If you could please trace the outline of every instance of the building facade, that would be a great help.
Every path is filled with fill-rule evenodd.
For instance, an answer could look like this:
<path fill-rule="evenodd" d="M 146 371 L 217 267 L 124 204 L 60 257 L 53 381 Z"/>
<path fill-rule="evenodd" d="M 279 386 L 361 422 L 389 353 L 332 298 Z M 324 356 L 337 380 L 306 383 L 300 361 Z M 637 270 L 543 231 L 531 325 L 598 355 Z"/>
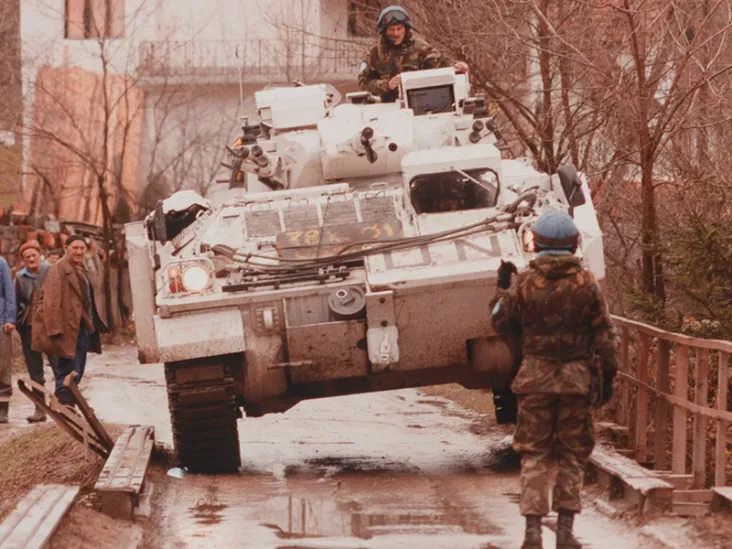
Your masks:
<path fill-rule="evenodd" d="M 69 219 L 101 223 L 101 207 L 92 207 L 100 192 L 106 194 L 116 220 L 123 222 L 149 208 L 155 200 L 183 187 L 204 190 L 216 178 L 225 144 L 239 131 L 241 115 L 251 114 L 253 92 L 268 84 L 302 81 L 352 84 L 369 40 L 353 21 L 360 3 L 346 0 L 21 0 L 20 34 L 23 60 L 24 122 L 24 208 L 33 215 L 51 214 Z"/>

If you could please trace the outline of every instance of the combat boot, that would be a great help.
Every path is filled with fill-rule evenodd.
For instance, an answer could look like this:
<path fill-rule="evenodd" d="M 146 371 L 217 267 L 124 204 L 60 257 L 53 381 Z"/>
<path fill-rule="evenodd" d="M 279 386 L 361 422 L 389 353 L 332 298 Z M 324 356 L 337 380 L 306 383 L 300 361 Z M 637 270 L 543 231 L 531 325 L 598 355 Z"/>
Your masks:
<path fill-rule="evenodd" d="M 48 419 L 44 411 L 37 406 L 36 407 L 34 413 L 26 418 L 29 423 L 33 423 L 44 422 Z"/>
<path fill-rule="evenodd" d="M 526 524 L 525 537 L 521 549 L 542 549 L 542 538 L 541 523 L 542 517 L 538 515 L 526 515 Z"/>
<path fill-rule="evenodd" d="M 556 535 L 556 549 L 582 549 L 582 545 L 573 535 L 574 512 L 566 510 L 559 510 L 558 521 Z"/>
<path fill-rule="evenodd" d="M 9 422 L 8 416 L 9 406 L 9 402 L 0 402 L 0 424 L 5 424 Z"/>

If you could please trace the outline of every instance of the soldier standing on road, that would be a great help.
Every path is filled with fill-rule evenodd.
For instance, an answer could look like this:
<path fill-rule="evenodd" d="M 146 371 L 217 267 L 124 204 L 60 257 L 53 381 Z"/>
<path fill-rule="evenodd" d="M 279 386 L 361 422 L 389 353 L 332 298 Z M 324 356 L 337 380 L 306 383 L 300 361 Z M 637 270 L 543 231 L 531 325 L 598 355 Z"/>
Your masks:
<path fill-rule="evenodd" d="M 42 351 L 59 357 L 56 373 L 56 396 L 62 404 L 73 404 L 72 398 L 68 390 L 63 387 L 64 378 L 73 371 L 77 374 L 76 383 L 80 382 L 84 373 L 88 351 L 101 353 L 100 331 L 106 331 L 106 327 L 97 312 L 93 289 L 84 265 L 87 248 L 86 240 L 81 235 L 73 235 L 66 241 L 66 254 L 50 269 L 44 285 L 43 306 L 35 309 L 33 317 L 32 347 L 34 351 Z"/>
<path fill-rule="evenodd" d="M 523 360 L 511 387 L 519 401 L 518 422 L 514 437 L 514 449 L 521 454 L 521 486 L 520 511 L 526 518 L 526 533 L 522 549 L 541 549 L 541 520 L 549 511 L 549 476 L 554 462 L 558 468 L 552 499 L 552 508 L 558 512 L 557 549 L 577 549 L 582 547 L 573 534 L 574 515 L 581 510 L 580 493 L 586 464 L 595 442 L 590 408 L 595 403 L 604 404 L 611 398 L 613 380 L 617 367 L 614 335 L 599 285 L 574 254 L 578 244 L 578 231 L 571 217 L 565 213 L 556 211 L 542 215 L 532 229 L 538 253 L 529 270 L 518 275 L 516 283 L 511 286 L 511 275 L 517 271 L 512 263 L 502 263 L 498 273 L 498 291 L 492 303 L 494 329 L 501 334 L 520 332 Z M 601 384 L 591 382 L 600 378 L 600 368 L 603 374 Z M 602 366 L 595 369 L 595 356 Z"/>
<path fill-rule="evenodd" d="M 12 332 L 15 328 L 16 316 L 16 301 L 11 271 L 8 262 L 0 256 L 0 324 L 3 328 L 0 332 L 0 423 L 8 423 L 9 402 L 12 394 Z"/>
<path fill-rule="evenodd" d="M 51 267 L 49 263 L 41 259 L 41 247 L 37 240 L 30 240 L 21 246 L 19 254 L 25 265 L 15 276 L 15 289 L 17 301 L 17 327 L 20 337 L 26 365 L 30 378 L 35 382 L 43 386 L 45 382 L 43 358 L 42 353 L 33 351 L 31 347 L 32 339 L 32 319 L 31 308 L 35 292 L 42 292 L 44 281 Z M 46 416 L 42 409 L 36 407 L 35 412 L 26 418 L 28 422 L 33 423 L 46 421 Z M 58 360 L 54 355 L 47 355 L 51 368 L 55 372 Z"/>
<path fill-rule="evenodd" d="M 463 61 L 454 62 L 440 53 L 413 32 L 412 23 L 406 11 L 399 6 L 390 6 L 381 11 L 378 20 L 378 31 L 381 36 L 380 42 L 372 47 L 362 63 L 358 79 L 361 89 L 381 97 L 382 102 L 394 102 L 397 98 L 401 72 L 454 66 L 457 72 L 467 72 L 469 66 Z"/>

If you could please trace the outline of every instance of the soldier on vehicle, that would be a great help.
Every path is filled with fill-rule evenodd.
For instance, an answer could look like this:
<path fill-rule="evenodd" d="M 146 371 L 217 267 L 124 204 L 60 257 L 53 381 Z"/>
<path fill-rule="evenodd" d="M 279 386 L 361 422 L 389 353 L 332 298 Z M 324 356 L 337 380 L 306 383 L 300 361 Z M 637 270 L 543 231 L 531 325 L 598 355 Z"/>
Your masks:
<path fill-rule="evenodd" d="M 386 7 L 380 14 L 377 25 L 381 40 L 370 49 L 361 66 L 358 81 L 361 89 L 381 97 L 382 102 L 394 102 L 397 98 L 401 72 L 454 66 L 457 72 L 467 72 L 469 66 L 463 61 L 454 62 L 436 50 L 413 32 L 412 22 L 404 9 L 397 6 Z"/>
<path fill-rule="evenodd" d="M 578 245 L 578 231 L 571 217 L 565 213 L 555 211 L 542 215 L 532 229 L 538 256 L 530 265 L 530 269 L 518 275 L 515 284 L 511 285 L 511 274 L 518 272 L 512 263 L 502 263 L 498 272 L 497 293 L 491 304 L 493 311 L 492 324 L 498 333 L 520 335 L 523 360 L 511 387 L 519 400 L 518 419 L 513 446 L 521 455 L 521 486 L 520 511 L 526 518 L 526 531 L 522 549 L 541 549 L 541 518 L 549 512 L 549 476 L 554 462 L 558 469 L 552 499 L 553 508 L 558 512 L 557 549 L 576 549 L 582 547 L 573 534 L 574 515 L 581 510 L 580 492 L 586 464 L 595 442 L 590 410 L 593 405 L 607 403 L 611 397 L 616 367 L 615 338 L 600 287 L 574 254 Z"/>

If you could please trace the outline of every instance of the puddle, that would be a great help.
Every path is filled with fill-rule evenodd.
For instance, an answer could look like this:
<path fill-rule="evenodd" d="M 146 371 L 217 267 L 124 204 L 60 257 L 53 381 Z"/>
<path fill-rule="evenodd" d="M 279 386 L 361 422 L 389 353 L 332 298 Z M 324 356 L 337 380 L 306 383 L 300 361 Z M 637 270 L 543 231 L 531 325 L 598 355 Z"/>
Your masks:
<path fill-rule="evenodd" d="M 224 519 L 224 512 L 229 506 L 219 502 L 216 495 L 216 490 L 212 488 L 212 493 L 192 506 L 188 510 L 190 516 L 196 524 L 209 526 L 221 523 Z"/>

